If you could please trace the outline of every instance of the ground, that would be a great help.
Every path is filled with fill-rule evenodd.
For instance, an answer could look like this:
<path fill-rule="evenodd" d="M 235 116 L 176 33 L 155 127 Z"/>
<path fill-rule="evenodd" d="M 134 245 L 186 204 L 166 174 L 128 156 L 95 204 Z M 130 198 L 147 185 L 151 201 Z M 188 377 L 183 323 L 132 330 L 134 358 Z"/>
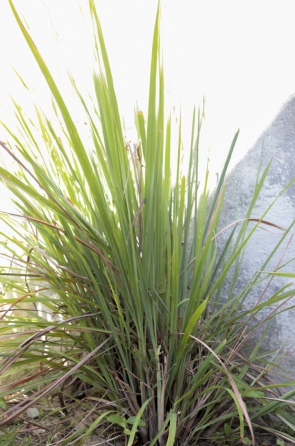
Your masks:
<path fill-rule="evenodd" d="M 91 407 L 95 408 L 94 403 L 90 401 L 87 409 L 78 403 L 76 407 L 72 409 L 66 414 L 61 411 L 58 397 L 51 399 L 47 404 L 43 402 L 37 405 L 40 412 L 39 418 L 32 420 L 25 413 L 17 420 L 5 427 L 0 429 L 0 446 L 50 446 L 65 445 L 69 444 L 74 445 L 78 445 L 79 438 L 85 433 L 88 427 L 97 418 L 97 414 L 91 414 Z M 109 438 L 114 438 L 114 434 L 107 430 L 104 433 L 100 427 L 100 431 L 96 431 L 83 441 L 83 446 L 125 446 L 126 443 L 118 431 L 116 443 Z M 261 433 L 257 433 L 255 438 L 256 442 L 256 446 L 291 446 L 291 442 L 277 442 L 277 438 L 271 435 Z M 215 442 L 204 439 L 194 446 L 238 446 L 244 444 L 240 442 Z M 140 446 L 139 442 L 134 441 L 134 446 Z M 81 436 L 77 433 L 81 429 Z"/>

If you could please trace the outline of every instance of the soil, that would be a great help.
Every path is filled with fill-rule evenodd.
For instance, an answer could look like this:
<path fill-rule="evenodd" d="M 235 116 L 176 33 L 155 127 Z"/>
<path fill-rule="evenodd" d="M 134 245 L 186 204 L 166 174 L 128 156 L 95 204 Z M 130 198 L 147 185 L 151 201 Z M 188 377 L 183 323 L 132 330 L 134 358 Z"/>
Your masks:
<path fill-rule="evenodd" d="M 24 413 L 16 420 L 4 427 L 0 428 L 0 446 L 57 446 L 61 444 L 66 445 L 66 444 L 77 445 L 79 440 L 87 430 L 97 417 L 97 412 L 91 412 L 91 409 L 95 409 L 95 405 L 91 401 L 87 410 L 79 403 L 75 408 L 71 408 L 67 414 L 63 413 L 57 397 L 49 402 L 49 404 L 43 403 L 36 405 L 40 412 L 40 416 L 33 420 Z M 83 446 L 125 446 L 124 438 L 118 433 L 117 435 L 106 428 L 105 432 L 101 426 L 98 433 L 96 429 L 83 443 Z M 258 432 L 255 436 L 256 446 L 290 446 L 295 444 L 295 440 L 292 442 L 281 439 L 279 440 L 273 435 Z M 208 440 L 200 440 L 196 446 L 238 446 L 244 443 L 231 441 L 225 442 L 219 442 Z M 81 427 L 83 433 L 79 436 L 78 431 Z M 77 434 L 76 439 L 70 437 L 76 432 Z M 140 446 L 139 442 L 134 441 L 134 446 Z M 69 442 L 64 441 L 67 437 Z"/>

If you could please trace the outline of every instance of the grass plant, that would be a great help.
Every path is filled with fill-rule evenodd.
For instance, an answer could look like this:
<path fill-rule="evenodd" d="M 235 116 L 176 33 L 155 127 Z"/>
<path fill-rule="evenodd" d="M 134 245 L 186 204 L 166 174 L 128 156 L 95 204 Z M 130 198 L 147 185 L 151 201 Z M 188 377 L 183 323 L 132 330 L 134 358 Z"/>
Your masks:
<path fill-rule="evenodd" d="M 182 163 L 183 153 L 180 124 L 176 141 L 171 117 L 165 115 L 164 78 L 160 55 L 160 5 L 156 17 L 152 47 L 148 111 L 146 116 L 136 109 L 135 118 L 139 141 L 129 142 L 125 137 L 102 32 L 94 0 L 88 1 L 93 23 L 97 70 L 93 75 L 93 90 L 90 101 L 84 97 L 70 76 L 91 131 L 91 137 L 87 140 L 81 136 L 72 116 L 48 68 L 15 9 L 13 2 L 9 0 L 12 11 L 50 89 L 55 119 L 51 120 L 36 106 L 35 122 L 28 120 L 15 101 L 18 130 L 13 131 L 3 123 L 8 136 L 1 146 L 19 166 L 15 173 L 1 165 L 0 177 L 13 194 L 17 212 L 1 216 L 11 228 L 11 236 L 3 234 L 3 251 L 14 268 L 5 268 L 1 274 L 3 286 L 0 334 L 2 384 L 0 395 L 7 403 L 0 420 L 0 425 L 7 424 L 40 400 L 58 393 L 62 411 L 66 412 L 75 404 L 87 405 L 94 401 L 95 420 L 71 430 L 58 444 L 82 444 L 103 425 L 113 425 L 114 437 L 120 433 L 127 446 L 135 444 L 164 445 L 197 445 L 203 439 L 212 439 L 221 444 L 232 441 L 255 445 L 255 433 L 260 427 L 294 443 L 294 381 L 273 382 L 268 375 L 276 370 L 276 365 L 262 349 L 268 323 L 294 295 L 294 287 L 284 285 L 273 295 L 267 293 L 273 273 L 258 272 L 244 288 L 237 291 L 235 286 L 247 242 L 259 226 L 267 225 L 281 232 L 276 248 L 260 267 L 267 272 L 269 263 L 277 249 L 287 243 L 293 226 L 284 229 L 268 221 L 266 213 L 259 218 L 252 218 L 252 213 L 270 166 L 258 178 L 247 215 L 227 228 L 228 237 L 224 248 L 217 247 L 220 233 L 218 223 L 223 201 L 225 175 L 239 132 L 234 136 L 219 182 L 213 194 L 208 191 L 209 173 L 200 181 L 199 150 L 204 110 L 193 111 L 190 147 L 186 147 L 187 167 Z M 263 298 L 251 310 L 243 310 L 242 305 L 251 291 L 264 282 Z M 258 330 L 263 330 L 260 340 L 246 356 L 244 347 Z M 257 324 L 250 322 L 264 308 L 269 308 L 268 315 Z M 8 404 L 12 394 L 24 397 L 12 406 Z M 231 281 L 228 296 L 224 300 L 224 284 Z M 269 424 L 269 416 L 275 416 L 279 424 Z M 279 263 L 276 272 L 283 273 Z"/>

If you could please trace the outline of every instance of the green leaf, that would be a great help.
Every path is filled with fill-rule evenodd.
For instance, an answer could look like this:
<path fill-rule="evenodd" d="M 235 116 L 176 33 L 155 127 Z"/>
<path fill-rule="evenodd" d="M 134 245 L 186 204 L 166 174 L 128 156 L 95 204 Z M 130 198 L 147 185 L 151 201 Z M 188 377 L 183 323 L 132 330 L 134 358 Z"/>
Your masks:
<path fill-rule="evenodd" d="M 119 415 L 111 415 L 107 417 L 107 419 L 108 421 L 114 424 L 116 424 L 123 427 L 124 429 L 127 425 L 127 420 L 123 417 Z"/>
<path fill-rule="evenodd" d="M 163 433 L 165 429 L 170 422 L 172 416 L 173 422 L 174 423 L 172 426 L 171 435 L 170 433 L 171 442 L 172 442 L 171 445 L 173 445 L 173 440 L 175 443 L 175 438 L 173 438 L 173 435 L 175 435 L 175 426 L 174 428 L 175 420 L 175 416 L 176 414 L 172 411 L 170 411 L 168 415 L 165 419 L 162 425 L 159 430 L 155 436 L 152 440 L 150 444 L 150 446 L 154 446 Z M 170 428 L 169 431 L 170 432 Z"/>
<path fill-rule="evenodd" d="M 124 433 L 126 436 L 130 436 L 131 434 L 131 430 L 128 428 L 126 428 L 124 429 Z"/>
<path fill-rule="evenodd" d="M 171 412 L 169 415 L 170 422 L 169 427 L 169 432 L 167 441 L 166 445 L 169 446 L 173 446 L 175 443 L 176 438 L 177 420 L 177 415 L 175 412 Z"/>
<path fill-rule="evenodd" d="M 224 423 L 224 431 L 226 435 L 227 435 L 231 434 L 232 430 L 231 426 L 227 423 Z"/>
<path fill-rule="evenodd" d="M 2 398 L 0 398 L 0 408 L 4 409 L 5 411 L 7 407 L 5 400 Z"/>
<path fill-rule="evenodd" d="M 178 361 L 182 355 L 184 350 L 186 347 L 190 336 L 193 332 L 200 317 L 203 313 L 205 311 L 207 304 L 207 300 L 206 298 L 195 311 L 188 323 L 185 330 L 180 343 L 178 352 L 177 353 L 177 357 L 176 362 L 179 362 Z"/>
<path fill-rule="evenodd" d="M 141 418 L 145 409 L 149 403 L 152 399 L 153 398 L 150 398 L 144 402 L 137 414 L 133 423 L 133 426 L 131 430 L 130 435 L 127 446 L 132 446 L 138 426 L 140 425 Z"/>
<path fill-rule="evenodd" d="M 126 420 L 128 424 L 132 424 L 133 425 L 136 420 L 136 417 L 132 416 L 134 417 L 130 417 Z M 139 420 L 138 422 L 138 426 L 145 426 L 146 424 L 143 420 Z"/>
<path fill-rule="evenodd" d="M 83 446 L 85 443 L 87 439 L 99 425 L 101 422 L 107 415 L 107 414 L 111 412 L 108 411 L 103 413 L 95 419 L 95 421 L 89 426 L 87 430 L 77 444 L 77 446 Z"/>
<path fill-rule="evenodd" d="M 295 278 L 295 273 L 287 272 L 268 271 L 261 271 L 259 272 L 263 273 L 279 277 L 286 277 Z"/>
<path fill-rule="evenodd" d="M 241 395 L 246 397 L 257 398 L 264 398 L 265 396 L 265 392 L 252 390 L 248 390 L 244 392 L 241 392 Z"/>

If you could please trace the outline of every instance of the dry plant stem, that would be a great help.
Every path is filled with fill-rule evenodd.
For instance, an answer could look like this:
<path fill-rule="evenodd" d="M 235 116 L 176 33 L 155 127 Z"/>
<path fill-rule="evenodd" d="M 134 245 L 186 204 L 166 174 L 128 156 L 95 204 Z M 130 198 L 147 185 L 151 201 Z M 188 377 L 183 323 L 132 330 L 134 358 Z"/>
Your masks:
<path fill-rule="evenodd" d="M 66 231 L 61 228 L 60 228 L 53 224 L 51 224 L 45 221 L 26 215 L 20 215 L 1 211 L 2 214 L 6 214 L 12 216 L 27 219 L 25 220 L 43 224 L 46 226 L 51 227 L 57 230 L 57 231 L 61 233 L 66 234 Z M 92 250 L 100 256 L 105 263 L 107 265 L 111 268 L 115 270 L 113 271 L 119 272 L 117 268 L 109 262 L 90 240 L 89 243 L 87 243 L 78 237 L 75 236 L 75 239 L 80 243 L 88 248 Z M 75 275 L 76 274 L 72 271 L 71 271 L 60 265 L 57 265 L 60 269 L 64 269 L 69 272 L 73 275 Z M 83 277 L 82 276 L 83 280 L 90 280 L 90 279 Z"/>
<path fill-rule="evenodd" d="M 46 189 L 27 167 L 21 162 L 19 158 L 16 157 L 10 149 L 6 146 L 4 142 L 0 141 L 0 146 L 2 146 L 11 157 L 29 174 L 38 185 L 50 198 L 67 216 L 74 224 L 78 226 L 81 231 L 84 232 L 83 229 L 70 214 L 66 211 L 64 207 L 62 207 L 59 203 L 54 197 L 54 196 L 49 193 Z"/>
<path fill-rule="evenodd" d="M 207 345 L 202 341 L 196 337 L 191 335 L 191 338 L 202 344 L 205 348 L 209 350 L 220 364 L 224 370 L 231 384 L 237 398 L 238 399 L 242 409 L 243 413 L 248 425 L 249 429 L 251 433 L 252 441 L 253 446 L 255 446 L 255 439 L 251 421 L 250 420 L 249 415 L 245 406 L 243 400 L 237 387 L 232 377 L 227 369 L 223 363 L 213 350 Z"/>
<path fill-rule="evenodd" d="M 269 320 L 271 320 L 274 315 L 277 314 L 278 310 L 283 306 L 290 300 L 295 296 L 295 294 L 293 294 L 275 307 L 267 316 L 258 323 L 254 329 L 245 336 L 241 344 L 241 346 L 246 344 L 249 340 L 250 337 L 264 324 Z"/>
<path fill-rule="evenodd" d="M 27 293 L 23 295 L 14 301 L 14 302 L 8 309 L 4 311 L 3 315 L 0 317 L 0 321 L 4 319 L 7 314 L 11 311 L 12 311 L 13 307 L 29 296 L 33 295 L 39 292 L 41 292 L 45 290 L 48 290 L 48 287 L 44 287 Z"/>
<path fill-rule="evenodd" d="M 265 220 L 254 218 L 244 218 L 235 221 L 231 223 L 219 231 L 211 240 L 212 242 L 218 238 L 221 234 L 231 227 L 243 222 L 248 221 L 257 222 L 255 223 L 263 224 L 279 229 L 286 232 L 286 228 Z M 187 268 L 188 268 L 193 265 L 193 264 L 196 260 L 196 257 L 195 257 L 188 263 Z M 180 277 L 184 274 L 183 270 L 180 275 Z"/>
<path fill-rule="evenodd" d="M 40 395 L 36 396 L 33 400 L 26 403 L 24 407 L 20 407 L 22 404 L 18 404 L 6 412 L 8 417 L 1 421 L 0 422 L 0 426 L 5 424 L 14 419 L 41 399 L 47 396 L 49 393 L 60 385 L 78 369 L 84 364 L 86 364 L 94 355 L 97 352 L 106 344 L 110 341 L 111 337 L 108 338 L 96 348 L 96 349 L 86 356 L 68 372 L 49 386 L 44 390 L 40 392 Z M 10 411 L 12 415 L 8 415 Z M 21 408 L 17 409 L 19 407 Z"/>

